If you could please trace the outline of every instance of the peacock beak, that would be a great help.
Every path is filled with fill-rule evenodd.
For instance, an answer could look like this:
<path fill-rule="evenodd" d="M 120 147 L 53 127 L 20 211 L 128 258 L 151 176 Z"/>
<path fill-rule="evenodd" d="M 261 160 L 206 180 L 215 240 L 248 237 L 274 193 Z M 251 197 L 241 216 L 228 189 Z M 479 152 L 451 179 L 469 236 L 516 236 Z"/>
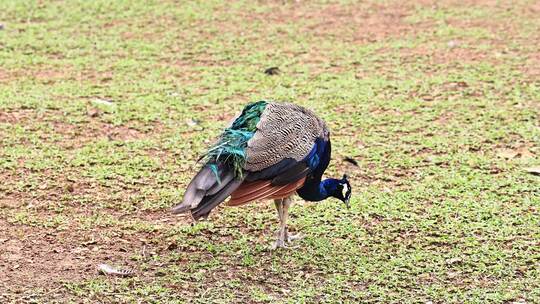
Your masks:
<path fill-rule="evenodd" d="M 350 210 L 350 198 L 352 193 L 352 189 L 348 180 L 348 177 L 345 173 L 342 180 L 344 183 L 344 187 L 345 193 L 343 201 L 347 208 L 348 209 Z"/>
<path fill-rule="evenodd" d="M 350 199 L 348 198 L 347 198 L 343 201 L 346 206 L 349 211 L 350 209 L 350 201 L 349 203 Z"/>

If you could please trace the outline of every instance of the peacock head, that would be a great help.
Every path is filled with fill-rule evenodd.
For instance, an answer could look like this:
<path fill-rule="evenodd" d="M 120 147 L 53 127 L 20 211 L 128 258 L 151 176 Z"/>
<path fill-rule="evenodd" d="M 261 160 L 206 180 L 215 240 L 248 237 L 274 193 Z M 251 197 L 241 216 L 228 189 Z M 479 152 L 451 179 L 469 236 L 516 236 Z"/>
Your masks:
<path fill-rule="evenodd" d="M 342 201 L 347 207 L 348 208 L 350 208 L 349 202 L 350 200 L 352 189 L 350 184 L 348 180 L 348 176 L 345 174 L 342 179 L 333 179 L 334 183 L 333 183 L 335 187 L 331 187 L 333 188 L 331 192 L 330 193 L 331 196 L 336 198 Z"/>

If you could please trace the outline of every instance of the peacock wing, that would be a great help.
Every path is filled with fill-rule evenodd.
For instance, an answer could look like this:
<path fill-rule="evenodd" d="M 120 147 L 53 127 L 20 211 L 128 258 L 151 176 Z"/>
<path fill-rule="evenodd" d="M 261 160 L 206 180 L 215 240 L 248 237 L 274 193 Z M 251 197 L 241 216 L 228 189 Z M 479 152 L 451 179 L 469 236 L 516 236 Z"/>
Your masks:
<path fill-rule="evenodd" d="M 328 139 L 328 130 L 324 122 L 311 111 L 300 106 L 288 103 L 269 103 L 266 107 L 257 125 L 257 129 L 252 138 L 248 141 L 246 151 L 246 160 L 244 165 L 244 169 L 249 172 L 258 172 L 279 164 L 286 159 L 290 159 L 299 162 L 305 159 L 314 147 L 317 138 Z M 293 162 L 288 165 L 295 165 Z"/>
<path fill-rule="evenodd" d="M 314 113 L 297 105 L 269 103 L 262 114 L 254 135 L 248 142 L 246 150 L 246 161 L 244 165 L 247 175 L 245 180 L 231 195 L 231 199 L 227 204 L 232 205 L 239 205 L 259 199 L 284 197 L 290 195 L 303 185 L 306 177 L 313 168 L 312 160 L 317 158 L 324 147 L 321 143 L 328 139 L 328 131 L 323 121 L 316 117 Z"/>

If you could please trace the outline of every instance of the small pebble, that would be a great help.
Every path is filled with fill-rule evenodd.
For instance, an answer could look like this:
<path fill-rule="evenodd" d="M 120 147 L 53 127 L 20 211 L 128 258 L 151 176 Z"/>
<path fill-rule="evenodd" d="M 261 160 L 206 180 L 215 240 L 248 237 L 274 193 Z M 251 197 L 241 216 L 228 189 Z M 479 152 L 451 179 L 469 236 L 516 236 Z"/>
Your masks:
<path fill-rule="evenodd" d="M 191 119 L 186 119 L 186 124 L 191 127 L 192 127 L 196 126 L 201 122 L 195 119 L 193 119 L 189 118 Z"/>
<path fill-rule="evenodd" d="M 448 42 L 447 45 L 450 48 L 454 48 L 459 46 L 459 42 L 454 40 L 452 40 Z"/>
<path fill-rule="evenodd" d="M 90 108 L 92 109 L 87 110 L 87 115 L 94 118 L 100 116 L 102 114 L 100 110 L 95 108 Z"/>

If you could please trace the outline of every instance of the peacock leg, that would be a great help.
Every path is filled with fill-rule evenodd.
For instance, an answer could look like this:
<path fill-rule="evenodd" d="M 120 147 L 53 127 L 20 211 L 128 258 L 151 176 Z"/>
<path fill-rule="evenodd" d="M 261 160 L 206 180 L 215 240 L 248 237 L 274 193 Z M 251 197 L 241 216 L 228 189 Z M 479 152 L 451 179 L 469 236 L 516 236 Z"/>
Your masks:
<path fill-rule="evenodd" d="M 291 197 L 286 198 L 274 200 L 275 205 L 277 210 L 280 221 L 280 227 L 278 232 L 278 236 L 276 241 L 271 248 L 273 250 L 280 248 L 288 248 L 287 244 L 295 240 L 302 238 L 302 236 L 298 234 L 296 235 L 289 234 L 287 226 L 288 214 L 288 210 L 293 201 Z"/>
<path fill-rule="evenodd" d="M 285 248 L 286 234 L 286 218 L 284 214 L 284 203 L 285 199 L 277 199 L 275 200 L 274 201 L 275 205 L 278 212 L 278 216 L 280 221 L 280 227 L 278 231 L 278 237 L 276 241 L 270 249 L 274 250 L 278 248 Z"/>
<path fill-rule="evenodd" d="M 283 200 L 283 214 L 285 223 L 288 219 L 288 210 L 293 201 L 292 197 L 288 197 Z M 289 234 L 287 226 L 285 226 L 285 233 L 284 240 L 289 243 L 295 240 L 301 239 L 303 235 L 298 234 L 292 235 L 294 234 Z"/>

